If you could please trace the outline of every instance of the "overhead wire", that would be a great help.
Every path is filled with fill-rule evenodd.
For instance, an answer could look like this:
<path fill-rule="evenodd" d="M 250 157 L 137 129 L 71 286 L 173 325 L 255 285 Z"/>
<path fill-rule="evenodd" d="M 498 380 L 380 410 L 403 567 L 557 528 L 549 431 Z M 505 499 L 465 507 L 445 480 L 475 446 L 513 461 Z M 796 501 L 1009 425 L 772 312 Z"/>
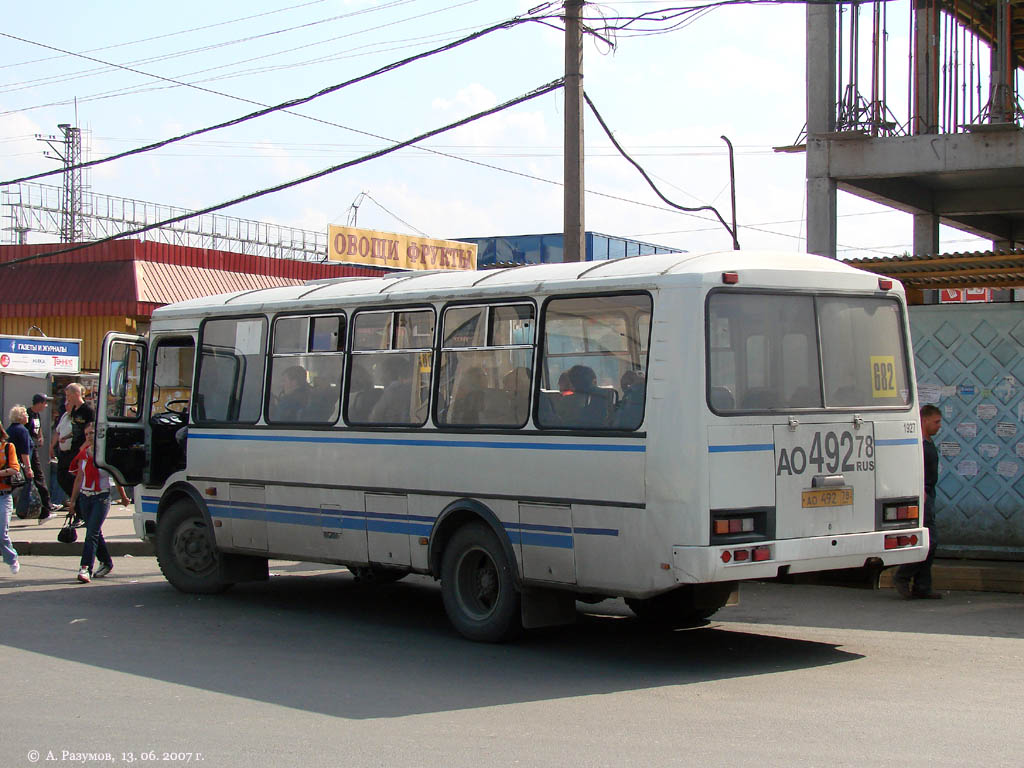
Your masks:
<path fill-rule="evenodd" d="M 0 93 L 9 93 L 26 88 L 67 82 L 107 71 L 163 61 L 249 42 L 290 32 L 394 7 L 416 1 L 417 0 L 393 0 L 385 5 L 369 9 L 363 9 L 289 27 L 235 39 L 132 61 L 125 65 L 108 62 L 72 52 L 65 52 L 64 56 L 75 56 L 101 64 L 101 67 L 15 83 L 0 84 Z M 478 1 L 479 0 L 466 0 L 457 5 L 372 27 L 303 46 L 285 49 L 259 58 L 286 53 L 305 47 L 332 41 L 364 32 L 374 31 L 445 10 Z M 228 66 L 244 63 L 253 59 L 221 65 Z M 177 77 L 187 77 L 194 73 L 185 73 Z M 207 70 L 198 70 L 199 74 Z"/>
<path fill-rule="evenodd" d="M 658 188 L 642 166 L 633 159 L 621 146 L 588 95 L 584 92 L 584 99 L 598 121 L 600 125 L 616 148 L 627 161 L 634 166 L 659 198 L 668 205 L 678 210 L 689 213 L 708 211 L 712 212 L 734 240 L 738 247 L 737 233 L 729 225 L 714 206 L 706 205 L 694 207 L 682 206 L 668 199 Z"/>
<path fill-rule="evenodd" d="M 118 153 L 107 157 L 89 161 L 72 166 L 38 173 L 0 182 L 0 186 L 34 180 L 48 176 L 87 168 L 160 148 L 189 138 L 243 123 L 279 111 L 287 111 L 347 87 L 402 67 L 414 62 L 455 48 L 494 32 L 510 28 L 532 21 L 533 17 L 515 17 L 475 32 L 460 39 L 431 50 L 388 64 L 370 72 L 328 87 L 309 95 L 263 108 L 239 117 Z"/>
<path fill-rule="evenodd" d="M 426 132 L 350 161 L 334 165 L 296 179 L 253 192 L 197 210 L 191 211 L 150 224 L 124 231 L 108 237 L 71 246 L 53 251 L 38 253 L 5 262 L 1 266 L 9 267 L 57 255 L 69 253 L 149 231 L 207 214 L 316 180 L 365 162 L 382 157 L 429 138 L 469 124 L 484 117 L 500 112 L 563 87 L 564 78 L 558 78 L 529 92 L 441 127 Z"/>
<path fill-rule="evenodd" d="M 85 50 L 84 53 L 94 53 L 154 41 L 241 22 L 272 15 L 326 2 L 326 0 L 311 0 L 299 4 L 238 18 L 195 27 L 136 40 L 123 42 Z M 0 70 L 39 63 L 64 58 L 63 53 L 62 55 L 0 65 Z"/>

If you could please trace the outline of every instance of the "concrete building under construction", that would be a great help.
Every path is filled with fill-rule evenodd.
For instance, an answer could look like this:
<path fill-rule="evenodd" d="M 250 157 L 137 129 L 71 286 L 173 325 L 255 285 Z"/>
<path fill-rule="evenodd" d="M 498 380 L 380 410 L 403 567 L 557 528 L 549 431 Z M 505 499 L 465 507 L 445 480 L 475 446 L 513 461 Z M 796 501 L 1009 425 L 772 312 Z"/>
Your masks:
<path fill-rule="evenodd" d="M 806 5 L 807 72 L 806 174 L 808 251 L 835 257 L 837 190 L 841 190 L 913 215 L 913 255 L 940 253 L 939 223 L 993 242 L 993 249 L 1011 249 L 1024 242 L 1024 120 L 1016 74 L 1024 62 L 1024 4 L 1017 0 L 917 0 L 896 4 L 878 1 Z M 909 51 L 888 51 L 888 27 L 900 12 L 909 12 Z M 889 97 L 905 85 L 905 105 Z"/>

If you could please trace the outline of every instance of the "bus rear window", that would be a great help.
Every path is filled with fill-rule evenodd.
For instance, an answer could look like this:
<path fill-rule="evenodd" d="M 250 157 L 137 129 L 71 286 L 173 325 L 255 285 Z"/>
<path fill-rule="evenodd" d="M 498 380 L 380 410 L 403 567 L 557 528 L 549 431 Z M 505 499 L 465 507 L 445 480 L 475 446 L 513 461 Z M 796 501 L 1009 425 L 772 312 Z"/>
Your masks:
<path fill-rule="evenodd" d="M 833 297 L 822 297 L 817 300 L 824 367 L 825 407 L 854 407 L 907 406 L 910 402 L 900 307 L 896 301 L 888 299 Z"/>
<path fill-rule="evenodd" d="M 906 406 L 909 402 L 902 321 L 898 302 L 870 297 L 800 296 L 729 292 L 712 293 L 708 301 L 708 404 L 718 413 L 857 407 L 862 408 Z"/>

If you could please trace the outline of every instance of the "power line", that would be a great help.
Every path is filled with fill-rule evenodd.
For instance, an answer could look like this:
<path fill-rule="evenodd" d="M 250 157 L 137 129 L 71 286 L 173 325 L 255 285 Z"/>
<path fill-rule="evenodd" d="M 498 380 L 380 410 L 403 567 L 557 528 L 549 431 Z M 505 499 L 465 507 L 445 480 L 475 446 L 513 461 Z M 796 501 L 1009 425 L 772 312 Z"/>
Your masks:
<path fill-rule="evenodd" d="M 236 23 L 323 3 L 326 0 L 312 0 L 300 4 L 261 13 L 173 32 L 126 42 L 118 43 L 97 48 L 88 49 L 83 53 L 92 53 L 149 42 Z M 61 55 L 8 64 L 0 65 L 0 69 L 11 68 L 64 58 L 65 55 Z"/>
<path fill-rule="evenodd" d="M 678 205 L 664 196 L 644 169 L 622 148 L 605 122 L 589 96 L 584 92 L 584 99 L 613 144 L 626 160 L 634 166 L 661 200 L 673 208 L 686 212 L 694 213 L 702 211 L 709 211 L 713 213 L 733 238 L 738 249 L 737 233 L 733 231 L 715 207 L 710 205 L 704 205 L 696 207 L 689 207 Z"/>
<path fill-rule="evenodd" d="M 68 253 L 148 231 L 210 213 L 319 179 L 339 171 L 392 153 L 426 139 L 466 125 L 484 117 L 497 113 L 556 90 L 563 86 L 563 79 L 559 78 L 520 96 L 452 123 L 363 156 L 357 159 L 322 169 L 306 176 L 276 185 L 198 210 L 189 212 L 138 228 L 125 231 L 109 237 L 49 252 L 39 253 L 6 262 L 2 266 L 12 266 L 51 256 Z"/>
<path fill-rule="evenodd" d="M 394 0 L 382 6 L 334 16 L 289 27 L 198 47 L 131 61 L 131 66 L 158 62 L 218 49 L 287 33 L 406 4 L 417 0 Z M 0 85 L 0 93 L 6 93 L 34 86 L 56 84 L 86 77 L 115 69 L 128 69 L 134 72 L 128 66 L 104 61 L 80 54 L 64 51 L 63 55 L 82 58 L 104 65 L 101 67 L 19 82 Z M 373 31 L 431 14 L 421 14 L 412 17 L 358 31 L 317 43 L 318 44 L 369 31 Z M 314 44 L 309 44 L 255 58 L 262 58 L 294 50 Z M 184 77 L 210 70 L 199 70 L 179 76 Z M 249 59 L 220 66 L 231 66 L 256 59 Z M 466 2 L 475 2 L 478 0 L 466 0 Z"/>
<path fill-rule="evenodd" d="M 279 111 L 287 111 L 352 85 L 394 70 L 419 60 L 450 50 L 494 32 L 510 28 L 532 21 L 534 17 L 516 17 L 477 31 L 458 40 L 428 51 L 388 64 L 373 71 L 323 89 L 313 94 L 264 108 L 240 117 L 192 131 L 173 137 L 78 165 L 75 169 L 86 168 L 160 148 L 192 137 L 235 125 Z M 0 186 L 39 179 L 58 173 L 64 170 L 51 170 L 5 181 L 0 181 Z M 6 33 L 0 33 L 0 36 L 10 37 L 20 39 Z"/>
<path fill-rule="evenodd" d="M 425 237 L 429 237 L 425 232 L 403 220 L 384 206 L 367 192 L 361 193 L 394 219 Z"/>

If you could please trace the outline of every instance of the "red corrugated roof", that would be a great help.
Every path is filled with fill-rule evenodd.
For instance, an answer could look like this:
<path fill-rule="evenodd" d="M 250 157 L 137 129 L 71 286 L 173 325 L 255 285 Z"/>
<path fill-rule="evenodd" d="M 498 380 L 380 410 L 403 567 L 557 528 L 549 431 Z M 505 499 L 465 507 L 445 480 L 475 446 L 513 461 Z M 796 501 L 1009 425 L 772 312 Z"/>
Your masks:
<path fill-rule="evenodd" d="M 146 302 L 167 304 L 207 295 L 286 285 L 301 284 L 303 280 L 269 275 L 249 274 L 155 262 L 137 261 L 134 265 L 138 300 Z"/>
<path fill-rule="evenodd" d="M 381 274 L 381 270 L 370 267 L 305 262 L 130 240 L 120 240 L 89 247 L 76 252 L 38 259 L 3 268 L 5 262 L 62 248 L 62 244 L 0 246 L 0 315 L 22 317 L 72 314 L 141 317 L 148 317 L 157 306 L 183 300 L 222 293 L 300 283 L 326 277 Z"/>

